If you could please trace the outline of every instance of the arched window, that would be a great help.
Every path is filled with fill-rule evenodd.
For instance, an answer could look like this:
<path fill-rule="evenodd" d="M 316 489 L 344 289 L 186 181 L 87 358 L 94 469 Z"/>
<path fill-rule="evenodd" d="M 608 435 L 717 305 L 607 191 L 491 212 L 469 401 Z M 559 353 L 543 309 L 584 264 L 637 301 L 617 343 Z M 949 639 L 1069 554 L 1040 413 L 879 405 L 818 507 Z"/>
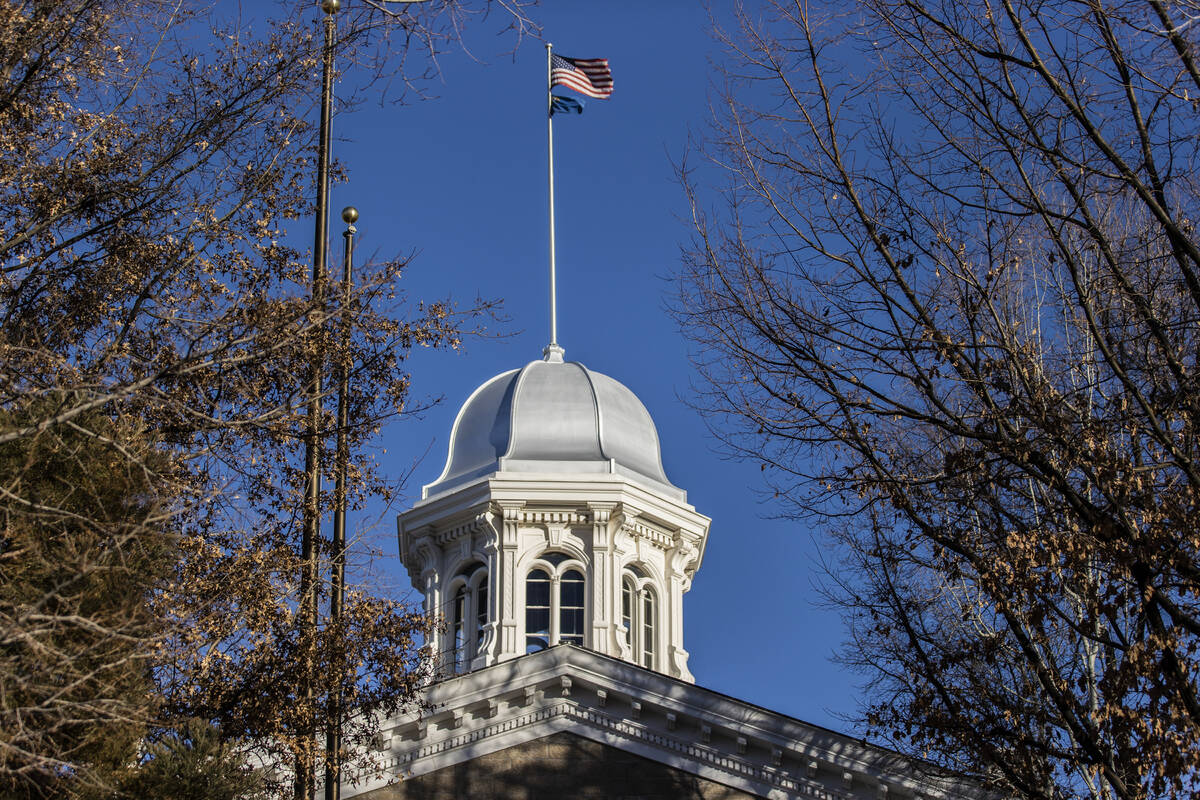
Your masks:
<path fill-rule="evenodd" d="M 654 670 L 657 651 L 657 598 L 651 581 L 642 570 L 632 564 L 626 571 L 622 579 L 622 622 L 634 661 L 644 667 Z"/>
<path fill-rule="evenodd" d="M 542 569 L 535 569 L 529 573 L 526 583 L 526 653 L 549 648 L 551 641 L 551 584 L 550 575 Z"/>
<path fill-rule="evenodd" d="M 655 643 L 655 632 L 656 606 L 654 590 L 648 586 L 643 586 L 642 591 L 641 640 L 640 664 L 649 669 L 654 669 Z"/>
<path fill-rule="evenodd" d="M 578 570 L 570 569 L 563 574 L 560 581 L 559 642 L 582 646 L 584 642 L 584 621 L 585 583 L 583 575 Z"/>
<path fill-rule="evenodd" d="M 586 581 L 583 570 L 565 554 L 552 552 L 541 556 L 526 578 L 526 652 L 534 652 L 561 643 L 583 646 L 586 640 Z"/>
<path fill-rule="evenodd" d="M 467 659 L 468 633 L 466 628 L 467 606 L 469 599 L 468 587 L 464 584 L 459 586 L 453 599 L 452 632 L 452 647 L 454 655 L 455 671 L 460 671 Z"/>
<path fill-rule="evenodd" d="M 622 624 L 628 638 L 633 630 L 633 619 L 635 598 L 637 593 L 636 586 L 632 577 L 626 574 L 622 582 Z M 627 640 L 632 646 L 632 641 Z"/>
<path fill-rule="evenodd" d="M 488 620 L 488 579 L 486 566 L 476 560 L 461 568 L 452 583 L 453 592 L 451 602 L 450 625 L 448 646 L 450 667 L 456 672 L 464 672 L 470 669 L 471 660 L 477 655 L 483 643 L 484 633 Z"/>

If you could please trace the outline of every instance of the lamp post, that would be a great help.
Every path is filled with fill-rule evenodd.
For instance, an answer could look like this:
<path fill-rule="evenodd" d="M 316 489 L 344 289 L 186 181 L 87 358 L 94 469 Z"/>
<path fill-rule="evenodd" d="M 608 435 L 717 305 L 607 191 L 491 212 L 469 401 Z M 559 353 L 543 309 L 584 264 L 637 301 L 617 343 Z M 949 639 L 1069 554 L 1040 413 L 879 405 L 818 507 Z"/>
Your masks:
<path fill-rule="evenodd" d="M 349 460 L 348 431 L 348 413 L 351 333 L 350 306 L 352 299 L 352 269 L 355 226 L 359 214 L 352 205 L 342 210 L 342 218 L 345 223 L 341 306 L 340 355 L 338 366 L 338 402 L 335 459 L 336 463 L 331 571 L 330 624 L 340 623 L 344 603 L 347 489 L 346 485 Z M 340 800 L 341 766 L 341 728 L 343 716 L 342 675 L 340 671 L 331 676 L 326 734 L 326 766 L 324 792 L 325 800 Z"/>
<path fill-rule="evenodd" d="M 311 358 L 306 409 L 305 461 L 305 496 L 302 519 L 301 568 L 299 618 L 308 635 L 298 695 L 304 707 L 301 735 L 315 741 L 316 717 L 314 706 L 315 662 L 315 638 L 318 622 L 317 593 L 321 514 L 322 374 L 326 364 L 324 349 L 319 345 Z M 318 154 L 318 166 L 312 278 L 313 306 L 322 307 L 326 289 L 331 111 L 333 92 L 333 62 L 336 34 L 335 14 L 341 6 L 340 0 L 319 0 L 324 16 Z M 331 616 L 340 620 L 344 594 L 345 475 L 348 458 L 346 443 L 346 396 L 348 389 L 348 365 L 342 364 L 338 418 L 338 474 L 335 491 L 339 498 L 335 516 Z M 340 750 L 342 714 L 340 689 L 342 676 L 336 675 L 330 705 L 334 714 L 327 722 L 327 763 L 325 796 L 334 800 L 340 796 Z M 315 760 L 302 751 L 297 757 L 294 791 L 296 800 L 311 800 L 315 789 Z M 348 299 L 353 221 L 348 218 L 343 296 Z M 427 0 L 361 0 L 366 4 L 395 17 L 384 5 L 418 3 Z M 343 313 L 343 338 L 349 335 L 348 314 Z"/>

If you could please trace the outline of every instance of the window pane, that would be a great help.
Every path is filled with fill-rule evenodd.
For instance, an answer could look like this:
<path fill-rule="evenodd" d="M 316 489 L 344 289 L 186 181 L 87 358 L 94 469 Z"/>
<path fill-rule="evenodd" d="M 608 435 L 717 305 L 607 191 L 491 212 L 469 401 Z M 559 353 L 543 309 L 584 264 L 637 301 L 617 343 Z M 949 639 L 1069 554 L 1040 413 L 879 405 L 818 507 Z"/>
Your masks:
<path fill-rule="evenodd" d="M 532 652 L 543 649 L 549 646 L 550 628 L 550 608 L 535 608 L 526 610 L 526 652 Z"/>
<path fill-rule="evenodd" d="M 583 577 L 579 572 L 572 570 L 564 574 L 561 580 L 560 593 L 560 599 L 562 607 L 584 607 L 585 585 Z"/>
<path fill-rule="evenodd" d="M 549 636 L 550 622 L 550 608 L 532 608 L 527 610 L 526 621 L 526 631 L 528 635 L 536 635 Z"/>
<path fill-rule="evenodd" d="M 583 609 L 563 609 L 561 615 L 560 642 L 574 644 L 582 646 L 583 642 L 584 614 Z"/>
<path fill-rule="evenodd" d="M 528 575 L 526 586 L 526 607 L 550 607 L 550 583 L 549 576 L 543 570 L 534 570 Z"/>
<path fill-rule="evenodd" d="M 547 552 L 540 556 L 541 559 L 557 567 L 570 558 L 569 556 L 560 552 Z"/>

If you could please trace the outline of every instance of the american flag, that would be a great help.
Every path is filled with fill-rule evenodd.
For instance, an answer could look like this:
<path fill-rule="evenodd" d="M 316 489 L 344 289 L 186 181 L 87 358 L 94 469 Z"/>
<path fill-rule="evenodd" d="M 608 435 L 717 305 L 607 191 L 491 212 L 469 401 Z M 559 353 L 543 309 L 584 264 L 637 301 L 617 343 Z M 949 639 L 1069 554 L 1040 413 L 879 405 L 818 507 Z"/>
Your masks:
<path fill-rule="evenodd" d="M 602 99 L 608 98 L 613 93 L 613 78 L 607 59 L 574 59 L 552 54 L 551 59 L 551 87 L 561 85 L 591 97 Z"/>

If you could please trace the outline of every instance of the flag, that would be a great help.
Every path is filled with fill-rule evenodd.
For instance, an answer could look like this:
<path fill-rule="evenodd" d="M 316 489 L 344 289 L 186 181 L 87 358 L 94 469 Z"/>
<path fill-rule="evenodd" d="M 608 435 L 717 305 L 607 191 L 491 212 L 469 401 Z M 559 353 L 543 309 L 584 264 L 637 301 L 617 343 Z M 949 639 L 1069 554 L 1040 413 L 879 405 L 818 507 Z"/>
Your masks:
<path fill-rule="evenodd" d="M 572 112 L 580 114 L 582 113 L 584 106 L 583 102 L 572 98 L 555 95 L 551 95 L 551 114 L 558 113 L 568 113 Z"/>
<path fill-rule="evenodd" d="M 613 78 L 607 59 L 574 59 L 552 54 L 551 59 L 551 87 L 561 85 L 591 97 L 601 99 L 609 98 L 613 91 Z"/>

